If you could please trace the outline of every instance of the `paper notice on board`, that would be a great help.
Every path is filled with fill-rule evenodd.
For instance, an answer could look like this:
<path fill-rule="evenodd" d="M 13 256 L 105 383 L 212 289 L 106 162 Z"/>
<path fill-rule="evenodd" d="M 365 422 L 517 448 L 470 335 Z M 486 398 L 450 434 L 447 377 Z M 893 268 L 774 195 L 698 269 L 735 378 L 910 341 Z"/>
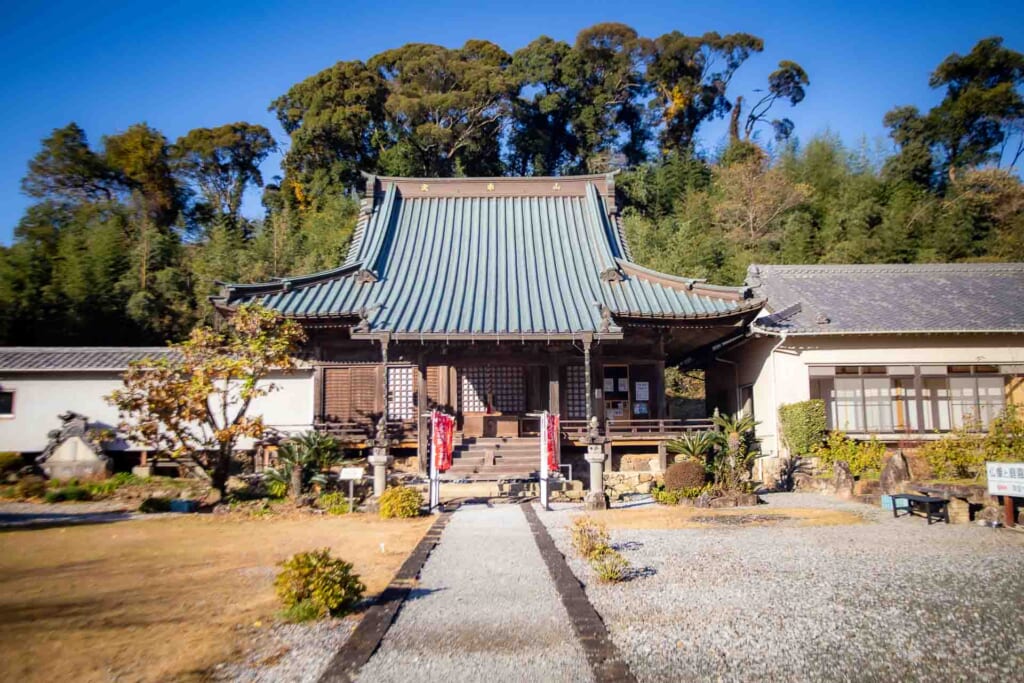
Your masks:
<path fill-rule="evenodd" d="M 607 378 L 607 376 L 604 380 L 604 390 L 606 394 L 610 392 L 614 393 L 615 389 L 615 382 L 614 378 Z"/>
<path fill-rule="evenodd" d="M 637 381 L 635 384 L 635 401 L 650 401 L 649 382 L 643 381 Z"/>
<path fill-rule="evenodd" d="M 628 378 L 618 378 L 618 391 L 621 393 L 628 393 Z"/>

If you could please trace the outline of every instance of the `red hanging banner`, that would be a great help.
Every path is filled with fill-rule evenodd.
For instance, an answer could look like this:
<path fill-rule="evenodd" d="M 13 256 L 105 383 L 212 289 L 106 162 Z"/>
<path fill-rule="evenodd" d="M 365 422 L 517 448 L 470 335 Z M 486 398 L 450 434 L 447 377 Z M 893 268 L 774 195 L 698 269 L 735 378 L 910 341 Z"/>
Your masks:
<path fill-rule="evenodd" d="M 546 435 L 546 444 L 548 467 L 549 472 L 558 472 L 560 463 L 559 415 L 555 414 L 547 414 Z"/>
<path fill-rule="evenodd" d="M 455 422 L 453 416 L 434 410 L 431 414 L 431 429 L 433 444 L 433 451 L 438 472 L 445 472 L 452 467 L 453 441 Z"/>

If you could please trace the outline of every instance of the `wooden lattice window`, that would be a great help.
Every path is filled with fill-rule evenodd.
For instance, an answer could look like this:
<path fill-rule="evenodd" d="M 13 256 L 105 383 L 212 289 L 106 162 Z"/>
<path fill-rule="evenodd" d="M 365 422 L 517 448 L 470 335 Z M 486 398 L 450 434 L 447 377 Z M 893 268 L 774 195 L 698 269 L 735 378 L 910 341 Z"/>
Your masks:
<path fill-rule="evenodd" d="M 464 368 L 460 370 L 460 404 L 463 412 L 486 412 L 488 407 L 488 398 L 492 401 L 492 409 L 504 413 L 520 413 L 525 411 L 526 398 L 524 368 L 515 366 L 484 366 Z"/>
<path fill-rule="evenodd" d="M 581 365 L 566 366 L 566 406 L 568 419 L 586 419 L 586 384 L 585 367 Z"/>
<path fill-rule="evenodd" d="M 410 420 L 415 419 L 416 407 L 415 376 L 414 367 L 388 367 L 388 407 L 389 419 L 396 420 Z"/>

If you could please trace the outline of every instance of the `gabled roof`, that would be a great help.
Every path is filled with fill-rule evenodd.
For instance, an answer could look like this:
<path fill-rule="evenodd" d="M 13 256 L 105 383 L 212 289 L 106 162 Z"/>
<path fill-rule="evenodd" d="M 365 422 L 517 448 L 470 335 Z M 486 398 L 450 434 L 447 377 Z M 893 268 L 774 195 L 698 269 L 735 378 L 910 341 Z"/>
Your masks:
<path fill-rule="evenodd" d="M 312 275 L 253 285 L 227 285 L 215 304 L 226 309 L 252 301 L 290 316 L 312 318 L 366 318 L 360 332 L 387 332 L 400 336 L 528 336 L 620 333 L 624 320 L 673 321 L 728 317 L 756 310 L 760 304 L 745 288 L 712 287 L 701 281 L 660 274 L 632 263 L 616 205 L 613 174 L 551 178 L 473 178 L 435 179 L 368 176 L 366 194 L 348 255 L 340 268 Z"/>
<path fill-rule="evenodd" d="M 166 357 L 176 352 L 168 347 L 0 347 L 0 372 L 46 372 L 69 371 L 125 371 L 132 361 Z"/>
<path fill-rule="evenodd" d="M 1024 263 L 960 263 L 956 264 L 882 265 L 803 265 L 781 266 L 751 265 L 746 280 L 757 296 L 767 299 L 764 310 L 752 325 L 753 330 L 773 334 L 812 335 L 891 333 L 911 333 L 1024 332 Z"/>

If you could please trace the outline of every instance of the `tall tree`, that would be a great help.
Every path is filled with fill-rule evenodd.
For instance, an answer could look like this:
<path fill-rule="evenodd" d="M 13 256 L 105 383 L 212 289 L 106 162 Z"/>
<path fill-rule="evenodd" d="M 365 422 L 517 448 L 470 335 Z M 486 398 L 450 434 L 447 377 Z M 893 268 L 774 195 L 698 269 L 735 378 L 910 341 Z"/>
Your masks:
<path fill-rule="evenodd" d="M 170 162 L 170 153 L 167 141 L 162 133 L 144 123 L 132 125 L 122 133 L 104 137 L 105 158 L 108 164 L 119 172 L 130 189 L 140 197 L 150 219 L 159 227 L 168 227 L 176 220 L 182 201 L 181 189 L 172 172 Z"/>
<path fill-rule="evenodd" d="M 380 146 L 386 145 L 383 133 L 386 86 L 378 72 L 360 61 L 344 61 L 324 70 L 291 87 L 288 92 L 272 102 L 270 108 L 292 141 L 283 163 L 287 182 L 281 185 L 291 191 L 292 197 L 300 204 L 309 197 L 315 198 L 342 191 L 344 187 L 358 181 L 360 170 L 371 171 L 376 169 Z"/>
<path fill-rule="evenodd" d="M 564 42 L 542 36 L 513 54 L 509 73 L 526 90 L 513 100 L 511 130 L 509 138 L 509 171 L 521 175 L 554 175 L 569 172 L 578 165 L 579 142 L 572 128 L 574 113 L 578 107 L 578 96 L 574 82 L 567 73 L 567 66 L 572 54 L 572 47 Z"/>
<path fill-rule="evenodd" d="M 656 108 L 660 115 L 662 126 L 661 138 L 663 148 L 678 151 L 685 151 L 692 148 L 698 128 L 706 120 L 722 117 L 730 111 L 732 104 L 727 96 L 727 88 L 735 72 L 752 54 L 761 52 L 764 46 L 761 38 L 745 33 L 730 34 L 723 36 L 716 32 L 709 32 L 699 36 L 688 36 L 674 30 L 655 39 L 647 76 L 656 96 Z"/>
<path fill-rule="evenodd" d="M 580 169 L 593 172 L 607 170 L 615 153 L 622 153 L 630 165 L 643 161 L 649 132 L 641 102 L 649 87 L 643 73 L 650 49 L 648 40 L 641 38 L 633 28 L 621 23 L 601 23 L 580 31 L 565 66 L 565 76 L 575 87 L 571 126 L 576 138 Z"/>
<path fill-rule="evenodd" d="M 787 60 L 779 61 L 779 67 L 769 75 L 767 92 L 750 108 L 744 129 L 746 139 L 750 139 L 755 128 L 762 123 L 769 123 L 774 132 L 775 140 L 780 141 L 788 139 L 794 130 L 794 123 L 788 118 L 769 119 L 768 113 L 779 100 L 788 101 L 792 107 L 803 101 L 806 94 L 805 87 L 809 85 L 809 79 L 803 68 L 795 62 Z M 739 102 L 740 98 L 736 98 L 735 113 L 740 110 Z"/>
<path fill-rule="evenodd" d="M 906 151 L 910 156 L 899 165 L 902 170 L 920 168 L 921 149 L 928 147 L 936 159 L 935 164 L 944 171 L 949 181 L 955 180 L 958 170 L 1000 161 L 1009 137 L 1021 135 L 1021 122 L 1024 118 L 1024 98 L 1020 92 L 1024 82 L 1024 54 L 1004 47 L 1002 37 L 993 37 L 980 40 L 967 55 L 951 54 L 932 73 L 929 83 L 932 88 L 945 88 L 945 95 L 940 103 L 924 115 L 909 107 L 899 107 L 888 113 L 884 122 L 892 128 L 891 135 L 902 153 Z M 1024 140 L 1018 138 L 1010 153 L 1010 165 L 1015 164 L 1024 152 Z"/>
<path fill-rule="evenodd" d="M 175 170 L 197 189 L 205 205 L 215 218 L 232 226 L 238 226 L 244 192 L 249 185 L 262 187 L 263 181 L 259 166 L 276 147 L 273 137 L 265 127 L 244 122 L 240 122 L 212 128 L 196 128 L 177 140 L 173 149 L 173 165 Z"/>
<path fill-rule="evenodd" d="M 459 172 L 466 175 L 500 175 L 502 171 L 498 142 L 510 107 L 510 100 L 519 88 L 507 71 L 511 57 L 497 45 L 484 40 L 469 40 L 460 49 L 449 49 L 438 45 L 415 43 L 380 53 L 368 62 L 387 81 L 388 93 L 385 105 L 390 142 L 400 146 L 407 160 L 415 166 L 418 174 L 430 176 L 450 176 Z"/>
<path fill-rule="evenodd" d="M 42 148 L 29 163 L 29 170 L 22 182 L 23 191 L 34 198 L 71 202 L 89 201 L 99 199 L 113 199 L 117 190 L 117 176 L 101 156 L 91 150 L 84 130 L 73 122 L 64 127 L 56 129 L 42 141 Z"/>

